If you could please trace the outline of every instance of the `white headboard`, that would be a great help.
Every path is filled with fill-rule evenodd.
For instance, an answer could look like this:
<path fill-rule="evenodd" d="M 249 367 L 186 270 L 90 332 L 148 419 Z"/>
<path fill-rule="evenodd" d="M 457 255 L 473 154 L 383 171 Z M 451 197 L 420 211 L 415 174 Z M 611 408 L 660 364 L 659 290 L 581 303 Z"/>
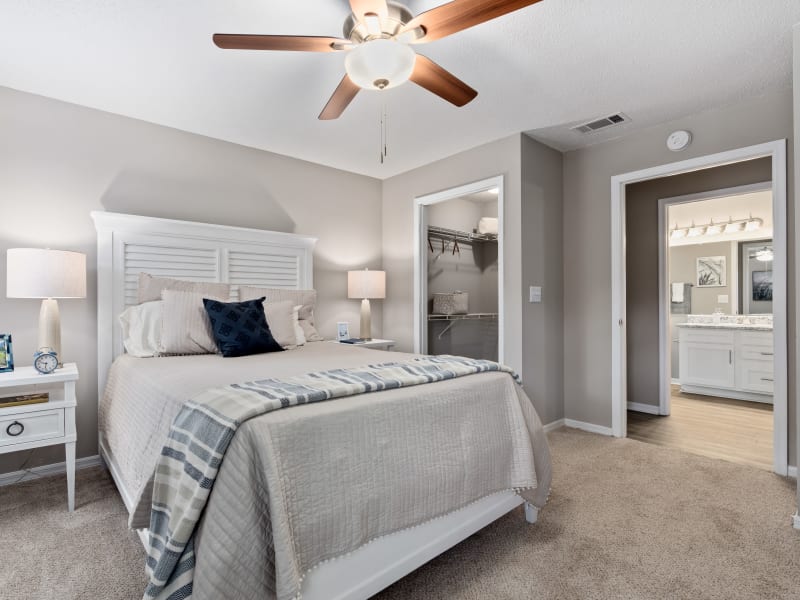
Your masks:
<path fill-rule="evenodd" d="M 96 211 L 91 213 L 97 231 L 98 267 L 98 390 L 101 398 L 104 391 L 107 374 L 113 359 L 124 351 L 118 317 L 125 308 L 137 302 L 138 273 L 145 272 L 153 275 L 196 281 L 232 283 L 234 298 L 238 293 L 238 286 L 247 284 L 265 287 L 280 287 L 310 290 L 313 286 L 313 249 L 317 238 L 278 232 Z"/>

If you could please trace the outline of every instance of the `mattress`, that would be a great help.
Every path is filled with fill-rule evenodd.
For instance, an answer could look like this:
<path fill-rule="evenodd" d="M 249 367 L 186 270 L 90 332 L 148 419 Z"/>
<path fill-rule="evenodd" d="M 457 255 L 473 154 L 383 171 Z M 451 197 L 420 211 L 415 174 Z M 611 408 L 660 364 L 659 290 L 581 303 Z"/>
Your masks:
<path fill-rule="evenodd" d="M 224 459 L 196 536 L 197 561 L 194 598 L 296 598 L 305 575 L 316 565 L 352 551 L 377 538 L 427 522 L 497 492 L 514 489 L 539 508 L 546 502 L 551 477 L 549 453 L 541 424 L 527 396 L 508 374 L 493 372 L 414 387 L 379 392 L 279 410 L 250 420 L 239 428 Z M 122 355 L 113 364 L 99 414 L 99 430 L 118 468 L 120 481 L 137 502 L 130 512 L 131 527 L 148 527 L 150 479 L 171 422 L 183 402 L 206 389 L 255 379 L 298 375 L 311 371 L 352 367 L 408 359 L 415 355 L 385 352 L 319 341 L 292 351 L 232 359 L 211 355 L 140 359 Z"/>

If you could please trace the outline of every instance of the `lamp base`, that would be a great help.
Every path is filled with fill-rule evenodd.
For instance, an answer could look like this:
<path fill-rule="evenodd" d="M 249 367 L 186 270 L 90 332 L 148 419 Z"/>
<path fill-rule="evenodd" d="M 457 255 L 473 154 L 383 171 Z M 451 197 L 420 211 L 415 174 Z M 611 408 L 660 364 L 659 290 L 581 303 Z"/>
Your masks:
<path fill-rule="evenodd" d="M 362 299 L 361 307 L 360 334 L 360 340 L 368 341 L 372 339 L 371 334 L 371 311 L 369 299 Z"/>
<path fill-rule="evenodd" d="M 46 348 L 50 348 L 56 352 L 59 368 L 63 366 L 61 350 L 61 333 L 60 314 L 57 300 L 51 298 L 47 299 L 43 299 L 40 311 L 39 322 L 38 349 Z"/>

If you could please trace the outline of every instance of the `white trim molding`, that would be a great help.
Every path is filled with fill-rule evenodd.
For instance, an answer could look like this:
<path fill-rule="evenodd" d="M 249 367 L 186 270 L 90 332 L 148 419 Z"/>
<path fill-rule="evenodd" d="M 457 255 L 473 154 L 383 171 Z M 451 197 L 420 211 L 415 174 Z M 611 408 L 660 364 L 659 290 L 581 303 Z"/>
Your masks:
<path fill-rule="evenodd" d="M 0 487 L 11 485 L 22 482 L 66 473 L 66 462 L 59 462 L 2 474 L 0 474 Z M 76 459 L 75 466 L 76 470 L 80 470 L 93 467 L 103 466 L 103 462 L 99 455 L 95 455 Z"/>
<path fill-rule="evenodd" d="M 547 424 L 543 426 L 544 433 L 548 433 L 561 428 L 565 426 L 565 419 L 562 418 Z"/>
<path fill-rule="evenodd" d="M 787 476 L 790 477 L 797 479 L 798 475 L 798 468 L 795 466 L 789 466 L 787 470 Z"/>
<path fill-rule="evenodd" d="M 564 425 L 567 427 L 581 430 L 592 433 L 608 436 L 613 436 L 612 428 L 575 420 L 571 419 L 564 419 Z"/>
<path fill-rule="evenodd" d="M 664 414 L 658 405 L 654 405 L 632 402 L 627 402 L 627 409 L 632 411 L 656 415 Z"/>
<path fill-rule="evenodd" d="M 627 393 L 626 386 L 627 368 L 626 335 L 625 202 L 626 186 L 633 183 L 754 159 L 768 157 L 772 158 L 773 232 L 773 245 L 775 249 L 773 296 L 775 363 L 774 400 L 774 473 L 786 476 L 788 469 L 788 375 L 787 340 L 788 327 L 787 310 L 787 184 L 786 139 L 765 143 L 704 156 L 613 176 L 611 180 L 611 254 L 612 282 L 611 335 L 612 365 L 611 413 L 613 436 L 625 437 L 627 429 Z"/>
<path fill-rule="evenodd" d="M 793 516 L 793 527 L 796 529 L 800 530 L 800 514 L 796 512 Z"/>

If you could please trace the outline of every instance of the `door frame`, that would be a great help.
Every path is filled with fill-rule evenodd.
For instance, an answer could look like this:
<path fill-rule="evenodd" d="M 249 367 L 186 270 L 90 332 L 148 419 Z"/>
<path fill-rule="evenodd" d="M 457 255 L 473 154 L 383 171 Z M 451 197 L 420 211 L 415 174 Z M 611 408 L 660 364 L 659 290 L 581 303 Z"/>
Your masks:
<path fill-rule="evenodd" d="M 503 364 L 505 353 L 505 341 L 504 328 L 505 320 L 504 287 L 502 283 L 504 279 L 504 175 L 499 175 L 445 190 L 414 198 L 414 353 L 427 353 L 427 308 L 428 286 L 426 230 L 428 225 L 425 208 L 431 205 L 468 195 L 497 188 L 498 232 L 498 361 Z"/>
<path fill-rule="evenodd" d="M 773 141 L 703 156 L 613 176 L 611 180 L 611 236 L 612 300 L 611 305 L 612 391 L 611 395 L 612 433 L 615 437 L 625 437 L 627 428 L 627 401 L 626 378 L 627 370 L 626 341 L 626 269 L 625 208 L 626 186 L 633 183 L 759 158 L 770 157 L 772 167 L 773 219 L 774 224 L 773 245 L 784 250 L 782 254 L 777 253 L 774 263 L 773 304 L 776 377 L 773 409 L 776 421 L 784 425 L 774 430 L 774 472 L 781 475 L 788 474 L 788 431 L 787 404 L 788 372 L 787 349 L 787 230 L 786 226 L 787 186 L 786 139 Z"/>
<path fill-rule="evenodd" d="M 772 182 L 767 181 L 757 183 L 680 196 L 658 199 L 658 210 L 659 263 L 658 267 L 659 285 L 659 352 L 660 360 L 659 395 L 659 415 L 666 416 L 670 414 L 671 357 L 671 337 L 669 333 L 669 316 L 670 292 L 668 283 L 669 263 L 669 232 L 668 210 L 671 206 L 736 195 L 772 190 Z M 738 272 L 732 269 L 732 276 L 728 287 L 738 290 Z M 732 295 L 732 306 L 738 310 L 738 300 Z M 731 245 L 738 245 L 739 241 L 732 241 Z"/>

